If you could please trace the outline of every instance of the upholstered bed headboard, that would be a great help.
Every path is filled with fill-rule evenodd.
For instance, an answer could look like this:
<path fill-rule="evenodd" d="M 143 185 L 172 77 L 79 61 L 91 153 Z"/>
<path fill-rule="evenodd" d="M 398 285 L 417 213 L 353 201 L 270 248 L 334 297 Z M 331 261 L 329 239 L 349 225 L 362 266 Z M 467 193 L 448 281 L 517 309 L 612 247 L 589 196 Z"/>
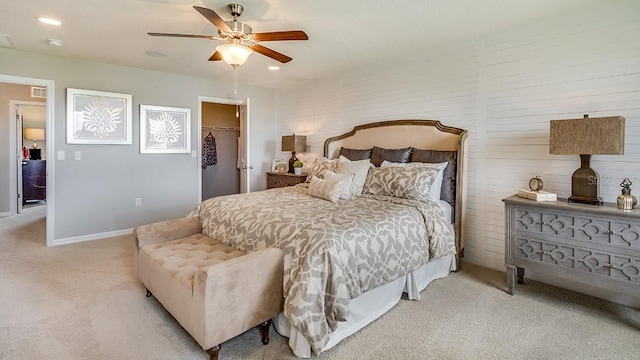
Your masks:
<path fill-rule="evenodd" d="M 341 147 L 352 149 L 370 149 L 374 146 L 389 149 L 399 149 L 409 147 L 422 150 L 438 150 L 439 156 L 450 152 L 453 156 L 456 171 L 452 171 L 452 180 L 448 186 L 443 185 L 442 199 L 449 202 L 453 209 L 454 226 L 456 234 L 456 245 L 458 259 L 464 256 L 464 237 L 463 228 L 465 207 L 464 202 L 466 193 L 465 150 L 468 132 L 463 129 L 443 125 L 437 120 L 396 120 L 365 124 L 357 126 L 350 132 L 326 139 L 324 146 L 324 156 L 328 158 L 338 158 Z"/>

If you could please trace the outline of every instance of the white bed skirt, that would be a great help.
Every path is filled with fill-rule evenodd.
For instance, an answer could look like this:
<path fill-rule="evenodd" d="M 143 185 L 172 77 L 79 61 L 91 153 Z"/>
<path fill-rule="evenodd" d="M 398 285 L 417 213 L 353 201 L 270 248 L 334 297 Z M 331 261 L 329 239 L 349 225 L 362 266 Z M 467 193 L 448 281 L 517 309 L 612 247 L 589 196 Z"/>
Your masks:
<path fill-rule="evenodd" d="M 407 293 L 409 299 L 420 300 L 420 292 L 425 289 L 431 281 L 448 276 L 449 272 L 456 269 L 455 255 L 448 255 L 430 261 L 415 271 L 394 281 L 370 290 L 350 301 L 350 312 L 346 322 L 340 322 L 322 351 L 329 349 L 345 338 L 351 335 L 384 314 L 399 302 L 403 292 Z M 289 338 L 289 345 L 298 358 L 311 358 L 311 349 L 307 339 L 297 330 L 292 326 L 281 312 L 274 320 L 274 325 L 279 334 Z"/>

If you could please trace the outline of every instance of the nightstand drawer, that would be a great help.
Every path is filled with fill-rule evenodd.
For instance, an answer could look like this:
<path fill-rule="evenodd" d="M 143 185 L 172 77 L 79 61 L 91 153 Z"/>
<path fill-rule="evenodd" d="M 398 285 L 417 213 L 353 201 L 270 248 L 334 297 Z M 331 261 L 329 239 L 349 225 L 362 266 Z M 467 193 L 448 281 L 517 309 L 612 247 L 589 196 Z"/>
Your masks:
<path fill-rule="evenodd" d="M 545 211 L 517 208 L 515 212 L 515 232 L 557 237 L 596 244 L 609 245 L 626 249 L 640 250 L 640 222 L 619 218 L 608 219 L 573 213 L 556 213 L 552 211 Z"/>
<path fill-rule="evenodd" d="M 573 246 L 552 241 L 516 236 L 514 253 L 517 258 L 584 273 L 594 276 L 603 277 L 636 285 L 640 285 L 640 258 L 587 248 Z"/>
<path fill-rule="evenodd" d="M 307 174 L 298 175 L 287 173 L 281 173 L 267 172 L 267 189 L 283 187 L 296 185 L 297 184 L 306 182 Z"/>

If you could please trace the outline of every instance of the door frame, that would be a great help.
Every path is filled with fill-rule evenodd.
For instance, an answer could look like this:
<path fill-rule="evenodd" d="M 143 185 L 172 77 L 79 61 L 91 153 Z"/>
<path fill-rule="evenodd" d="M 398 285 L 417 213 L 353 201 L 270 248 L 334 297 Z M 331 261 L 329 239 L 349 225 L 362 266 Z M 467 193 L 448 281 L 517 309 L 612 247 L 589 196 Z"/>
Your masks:
<path fill-rule="evenodd" d="M 9 195 L 16 201 L 11 203 L 10 209 L 11 215 L 19 214 L 22 210 L 22 197 L 25 195 L 19 190 L 19 186 L 22 181 L 21 171 L 22 161 L 17 159 L 22 157 L 22 147 L 18 148 L 18 141 L 22 139 L 18 139 L 18 125 L 23 127 L 23 119 L 17 120 L 15 111 L 18 107 L 27 106 L 35 106 L 44 107 L 46 112 L 46 102 L 39 102 L 16 100 L 10 100 L 10 106 L 12 114 L 13 124 L 10 124 L 10 131 L 14 134 L 13 143 L 14 147 L 13 152 L 11 155 L 13 159 L 15 172 L 11 179 L 14 183 L 15 186 L 12 186 L 12 193 Z M 18 195 L 21 195 L 21 200 L 18 199 Z M 22 138 L 25 138 L 21 131 Z M 45 124 L 46 122 L 46 113 L 45 115 Z"/>
<path fill-rule="evenodd" d="M 198 100 L 197 141 L 196 140 L 197 148 L 195 151 L 197 155 L 197 185 L 198 189 L 197 196 L 197 201 L 199 204 L 202 200 L 202 138 L 201 134 L 202 124 L 202 107 L 203 103 L 213 103 L 231 105 L 245 105 L 248 110 L 249 104 L 249 98 L 241 100 L 236 99 L 218 98 L 202 96 L 198 96 Z M 246 119 L 246 126 L 243 125 L 243 121 L 240 122 L 240 137 L 247 140 L 243 144 L 242 154 L 244 155 L 247 164 L 250 164 L 249 157 L 248 139 L 249 133 L 249 110 L 245 112 Z M 249 169 L 246 169 L 244 175 L 241 169 L 241 176 L 245 176 L 247 191 L 249 191 L 250 183 Z"/>
<path fill-rule="evenodd" d="M 46 154 L 53 160 L 52 156 L 55 156 L 55 144 L 53 124 L 54 124 L 54 104 L 55 82 L 51 80 L 24 77 L 0 74 L 0 83 L 5 83 L 34 86 L 46 87 L 46 127 L 45 131 L 46 143 Z M 46 195 L 47 199 L 46 220 L 46 230 L 45 234 L 46 240 L 46 246 L 52 246 L 54 238 L 54 190 L 54 161 L 47 161 L 46 166 Z M 13 154 L 16 149 L 15 127 L 14 110 L 10 105 L 11 118 L 10 125 L 10 135 L 9 144 L 10 154 Z M 14 162 L 10 160 L 10 168 L 9 170 L 11 193 L 13 193 L 17 190 L 16 167 Z M 11 202 L 13 210 L 18 205 L 12 198 Z M 15 156 L 11 155 L 12 159 Z"/>

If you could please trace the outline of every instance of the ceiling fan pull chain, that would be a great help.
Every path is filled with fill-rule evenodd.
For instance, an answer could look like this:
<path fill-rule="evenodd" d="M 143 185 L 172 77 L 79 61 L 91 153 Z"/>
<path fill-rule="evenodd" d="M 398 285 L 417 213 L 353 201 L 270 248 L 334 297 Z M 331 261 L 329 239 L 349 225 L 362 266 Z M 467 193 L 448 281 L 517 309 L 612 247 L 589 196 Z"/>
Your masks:
<path fill-rule="evenodd" d="M 236 100 L 237 100 L 238 86 L 238 68 L 237 66 L 233 66 L 234 70 L 234 95 Z"/>

